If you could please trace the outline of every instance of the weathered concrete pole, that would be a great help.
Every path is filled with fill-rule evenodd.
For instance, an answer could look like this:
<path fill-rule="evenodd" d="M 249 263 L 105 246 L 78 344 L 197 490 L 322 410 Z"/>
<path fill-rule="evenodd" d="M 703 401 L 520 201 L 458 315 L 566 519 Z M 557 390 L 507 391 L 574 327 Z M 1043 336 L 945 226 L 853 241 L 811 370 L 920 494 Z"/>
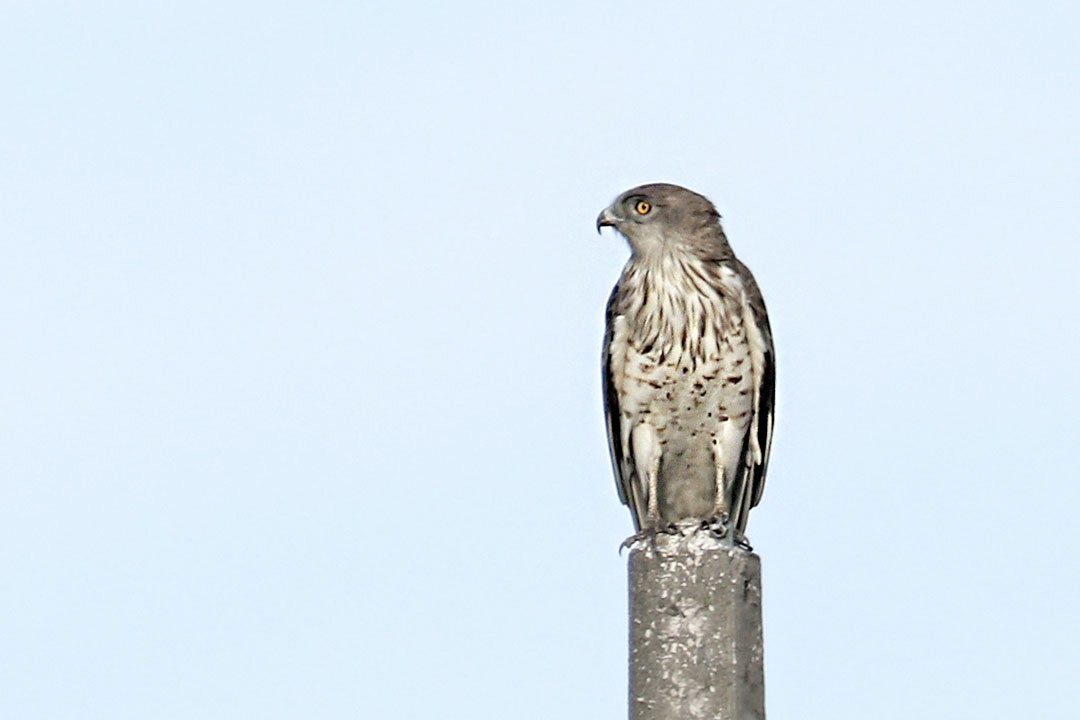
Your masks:
<path fill-rule="evenodd" d="M 685 536 L 660 534 L 654 547 L 650 541 L 638 541 L 629 552 L 630 657 L 629 720 L 761 720 L 765 718 L 760 563 L 758 555 L 713 539 L 708 533 L 689 530 Z"/>

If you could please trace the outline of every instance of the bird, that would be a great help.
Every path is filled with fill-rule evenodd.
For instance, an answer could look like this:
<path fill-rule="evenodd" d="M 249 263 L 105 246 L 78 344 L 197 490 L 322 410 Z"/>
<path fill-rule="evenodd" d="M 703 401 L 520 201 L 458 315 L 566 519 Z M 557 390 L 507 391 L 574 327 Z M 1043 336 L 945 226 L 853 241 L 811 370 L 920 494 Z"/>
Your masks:
<path fill-rule="evenodd" d="M 608 300 L 602 355 L 602 383 L 608 442 L 619 498 L 629 508 L 635 532 L 623 545 L 661 533 L 682 533 L 681 527 L 695 525 L 723 542 L 750 550 L 746 529 L 749 512 L 761 500 L 772 441 L 775 394 L 775 355 L 772 333 L 762 294 L 751 271 L 734 255 L 721 224 L 721 216 L 707 197 L 675 184 L 655 183 L 635 187 L 619 195 L 596 219 L 597 233 L 610 226 L 629 243 L 631 254 Z"/>

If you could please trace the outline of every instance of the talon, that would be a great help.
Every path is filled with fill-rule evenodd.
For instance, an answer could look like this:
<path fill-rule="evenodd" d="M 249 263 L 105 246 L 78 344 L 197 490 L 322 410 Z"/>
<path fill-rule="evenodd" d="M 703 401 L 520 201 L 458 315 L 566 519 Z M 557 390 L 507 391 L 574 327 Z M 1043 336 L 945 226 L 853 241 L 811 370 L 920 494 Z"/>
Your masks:
<path fill-rule="evenodd" d="M 650 529 L 644 529 L 626 538 L 619 546 L 619 554 L 621 555 L 624 550 L 630 548 L 640 541 L 650 538 L 650 537 L 655 538 L 655 531 L 650 532 Z"/>
<path fill-rule="evenodd" d="M 641 541 L 648 541 L 655 552 L 659 552 L 657 538 L 660 534 L 684 536 L 682 529 L 676 523 L 672 522 L 658 526 L 645 528 L 634 534 L 626 538 L 619 546 L 619 552 L 621 556 L 623 550 L 630 548 L 637 543 Z"/>
<path fill-rule="evenodd" d="M 723 539 L 728 536 L 729 532 L 728 522 L 729 518 L 727 512 L 702 521 L 701 529 L 709 532 L 715 539 Z"/>
<path fill-rule="evenodd" d="M 738 547 L 749 552 L 753 552 L 753 549 L 745 535 L 742 532 L 736 531 L 734 535 L 734 544 Z"/>

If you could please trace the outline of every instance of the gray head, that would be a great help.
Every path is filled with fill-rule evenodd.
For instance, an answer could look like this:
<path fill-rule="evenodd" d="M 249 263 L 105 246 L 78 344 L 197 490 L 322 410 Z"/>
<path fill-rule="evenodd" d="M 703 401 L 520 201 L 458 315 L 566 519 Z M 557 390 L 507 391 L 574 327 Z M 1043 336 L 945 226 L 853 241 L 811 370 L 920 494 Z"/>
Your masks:
<path fill-rule="evenodd" d="M 613 227 L 627 239 L 634 255 L 651 255 L 663 250 L 681 250 L 693 252 L 698 255 L 719 258 L 730 256 L 731 252 L 720 224 L 720 216 L 711 202 L 703 196 L 680 186 L 663 183 L 656 183 L 638 186 L 623 193 L 597 217 L 597 230 L 606 227 Z"/>

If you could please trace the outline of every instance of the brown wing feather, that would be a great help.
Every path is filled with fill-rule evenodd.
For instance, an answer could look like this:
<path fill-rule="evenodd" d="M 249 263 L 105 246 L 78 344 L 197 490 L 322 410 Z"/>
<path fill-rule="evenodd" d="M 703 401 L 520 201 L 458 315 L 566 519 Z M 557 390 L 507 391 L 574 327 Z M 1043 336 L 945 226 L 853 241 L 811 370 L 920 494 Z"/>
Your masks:
<path fill-rule="evenodd" d="M 739 261 L 738 266 L 746 284 L 747 304 L 751 312 L 751 319 L 764 341 L 763 360 L 759 368 L 755 363 L 754 372 L 756 386 L 754 415 L 757 419 L 757 442 L 761 452 L 761 462 L 752 464 L 750 481 L 751 507 L 758 505 L 762 496 L 770 453 L 774 418 L 775 390 L 775 353 L 771 329 L 763 298 L 751 272 Z"/>
<path fill-rule="evenodd" d="M 634 489 L 632 483 L 634 475 L 633 461 L 631 457 L 626 457 L 623 452 L 621 423 L 622 415 L 612 373 L 611 346 L 614 333 L 615 307 L 619 288 L 617 284 L 611 294 L 606 307 L 606 329 L 602 353 L 602 377 L 603 397 L 609 447 L 613 470 L 619 497 L 622 503 L 630 507 L 636 530 L 640 528 Z"/>
<path fill-rule="evenodd" d="M 765 354 L 764 363 L 759 381 L 759 399 L 755 411 L 759 418 L 758 431 L 758 441 L 762 451 L 762 462 L 754 467 L 751 486 L 751 507 L 758 505 L 762 497 L 771 447 L 772 433 L 774 417 L 775 387 L 775 363 L 773 351 L 771 349 Z"/>

